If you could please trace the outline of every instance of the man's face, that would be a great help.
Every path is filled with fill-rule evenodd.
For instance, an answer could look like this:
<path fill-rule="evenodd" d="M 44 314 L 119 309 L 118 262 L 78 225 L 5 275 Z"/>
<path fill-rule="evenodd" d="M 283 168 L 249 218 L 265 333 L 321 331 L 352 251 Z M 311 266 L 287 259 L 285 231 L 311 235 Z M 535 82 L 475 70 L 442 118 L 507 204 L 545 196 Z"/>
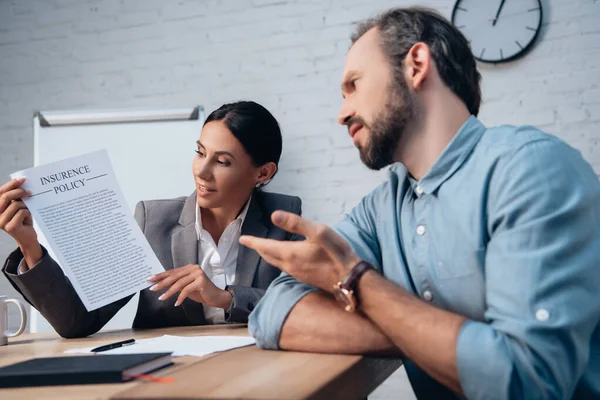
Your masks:
<path fill-rule="evenodd" d="M 379 33 L 376 29 L 371 29 L 352 46 L 347 55 L 342 82 L 342 92 L 344 100 L 338 119 L 339 123 L 348 127 L 348 131 L 360 153 L 361 161 L 369 168 L 378 170 L 394 162 L 394 154 L 407 125 L 416 114 L 416 99 L 409 90 L 403 77 L 396 78 L 392 67 L 381 48 Z"/>

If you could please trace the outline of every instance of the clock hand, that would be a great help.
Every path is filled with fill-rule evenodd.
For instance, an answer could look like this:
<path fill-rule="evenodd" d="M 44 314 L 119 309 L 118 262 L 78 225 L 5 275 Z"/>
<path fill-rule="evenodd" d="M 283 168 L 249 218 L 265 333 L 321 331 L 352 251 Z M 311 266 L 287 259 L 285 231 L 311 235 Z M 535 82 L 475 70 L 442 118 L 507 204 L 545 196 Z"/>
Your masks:
<path fill-rule="evenodd" d="M 501 0 L 501 2 L 498 9 L 495 17 L 492 23 L 493 26 L 495 26 L 500 14 L 502 9 L 505 2 L 505 0 Z"/>

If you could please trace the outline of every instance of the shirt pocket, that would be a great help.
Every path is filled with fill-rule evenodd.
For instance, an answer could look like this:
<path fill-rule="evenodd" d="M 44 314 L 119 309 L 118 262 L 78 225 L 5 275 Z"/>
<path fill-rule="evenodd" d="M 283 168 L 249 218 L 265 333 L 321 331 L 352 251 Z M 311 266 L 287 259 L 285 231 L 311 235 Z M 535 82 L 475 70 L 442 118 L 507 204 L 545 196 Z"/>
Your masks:
<path fill-rule="evenodd" d="M 480 274 L 482 273 L 485 261 L 486 248 L 481 248 L 475 249 L 458 249 L 448 252 L 449 256 L 442 258 L 438 258 L 434 267 L 437 273 L 438 279 L 451 279 L 463 277 L 475 274 Z"/>

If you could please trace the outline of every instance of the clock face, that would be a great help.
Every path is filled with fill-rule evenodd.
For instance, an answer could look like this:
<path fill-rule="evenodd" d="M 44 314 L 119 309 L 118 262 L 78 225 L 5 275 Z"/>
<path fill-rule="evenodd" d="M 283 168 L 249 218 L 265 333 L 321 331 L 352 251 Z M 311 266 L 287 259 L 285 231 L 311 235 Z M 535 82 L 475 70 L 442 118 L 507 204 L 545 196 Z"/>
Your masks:
<path fill-rule="evenodd" d="M 541 0 L 458 0 L 455 5 L 452 15 L 452 22 L 466 37 L 470 42 L 473 54 L 478 61 L 497 63 L 512 60 L 524 54 L 533 45 L 541 27 L 542 15 Z"/>

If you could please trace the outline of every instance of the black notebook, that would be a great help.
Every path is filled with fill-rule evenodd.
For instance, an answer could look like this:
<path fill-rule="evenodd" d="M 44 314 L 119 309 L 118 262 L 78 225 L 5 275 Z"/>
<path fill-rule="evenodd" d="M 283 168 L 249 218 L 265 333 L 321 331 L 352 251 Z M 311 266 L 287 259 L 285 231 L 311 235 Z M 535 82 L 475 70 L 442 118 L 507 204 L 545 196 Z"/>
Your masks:
<path fill-rule="evenodd" d="M 0 387 L 15 387 L 61 385 L 96 384 L 103 383 L 116 383 L 130 380 L 132 375 L 144 374 L 172 364 L 171 353 L 152 353 L 145 354 L 102 355 L 37 358 L 0 368 Z"/>

